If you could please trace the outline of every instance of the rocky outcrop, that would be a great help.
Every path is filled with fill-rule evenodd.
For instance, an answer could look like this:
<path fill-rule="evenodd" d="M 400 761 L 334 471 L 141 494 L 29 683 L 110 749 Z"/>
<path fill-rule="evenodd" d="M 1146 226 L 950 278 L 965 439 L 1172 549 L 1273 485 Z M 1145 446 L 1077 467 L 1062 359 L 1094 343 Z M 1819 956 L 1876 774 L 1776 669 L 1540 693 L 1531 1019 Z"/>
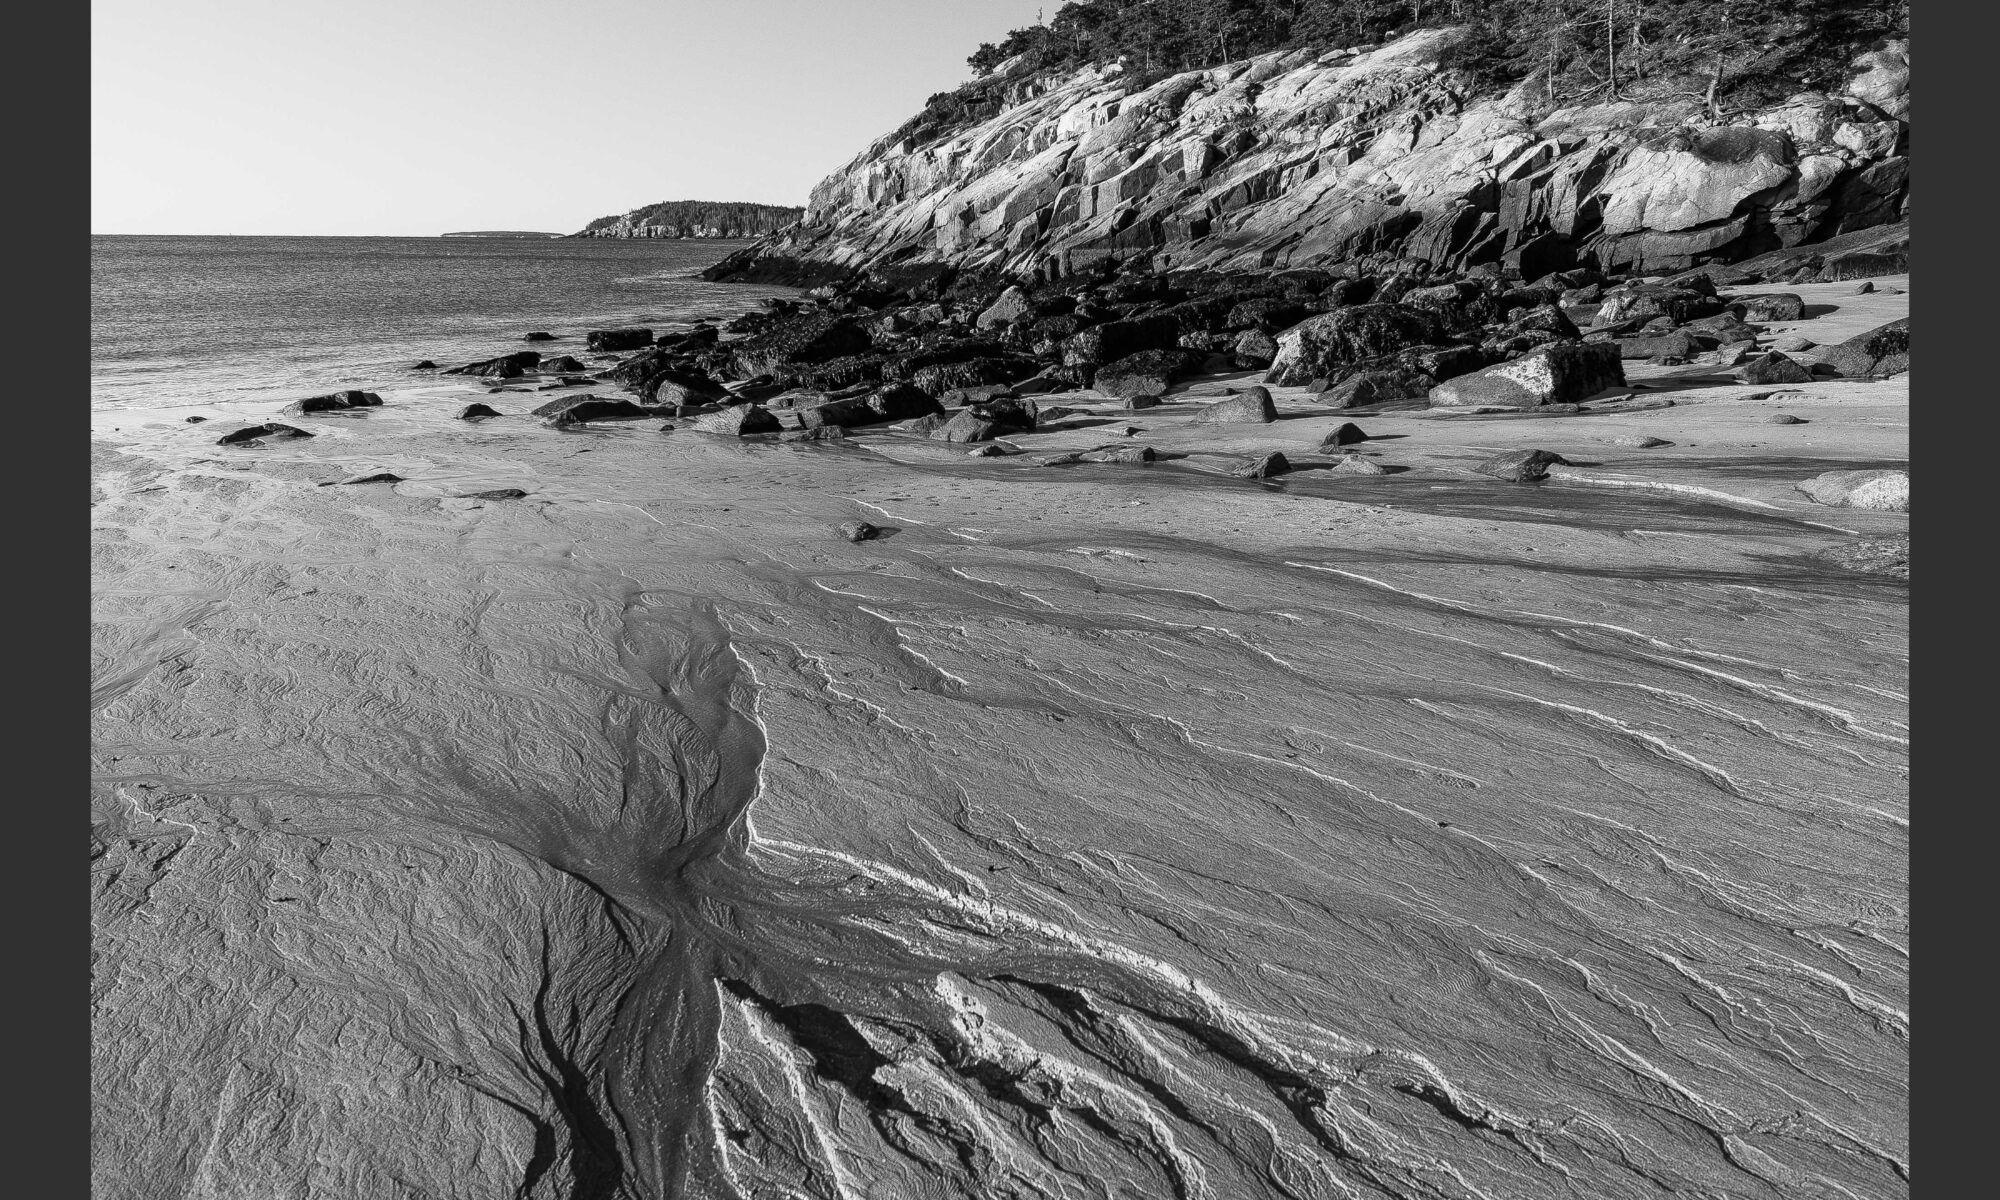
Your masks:
<path fill-rule="evenodd" d="M 1583 262 L 1611 269 L 1669 272 L 1766 253 L 1899 220 L 1907 213 L 1908 66 L 1906 42 L 1861 57 L 1845 95 L 1809 93 L 1717 126 L 1695 98 L 1547 109 L 1531 82 L 1492 96 L 1448 64 L 1464 29 L 1430 29 L 1363 51 L 1286 50 L 1140 85 L 1117 63 L 1021 84 L 1018 103 L 938 137 L 884 137 L 820 184 L 799 224 L 712 267 L 708 278 L 827 280 L 865 268 L 941 263 L 1045 276 L 1083 272 L 1108 260 L 1238 270 L 1339 264 L 1370 251 L 1395 251 L 1447 269 L 1498 263 L 1533 278 Z"/>
<path fill-rule="evenodd" d="M 1909 512 L 1910 484 L 1908 471 L 1881 469 L 1827 472 L 1797 485 L 1797 490 L 1820 505 L 1900 512 Z"/>

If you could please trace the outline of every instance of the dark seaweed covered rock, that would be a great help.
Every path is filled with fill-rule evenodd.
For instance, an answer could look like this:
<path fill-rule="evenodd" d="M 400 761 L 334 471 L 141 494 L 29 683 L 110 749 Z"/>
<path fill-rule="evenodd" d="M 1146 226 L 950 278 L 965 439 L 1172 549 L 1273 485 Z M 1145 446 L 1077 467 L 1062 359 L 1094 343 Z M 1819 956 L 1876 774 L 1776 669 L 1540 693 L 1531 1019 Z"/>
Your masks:
<path fill-rule="evenodd" d="M 851 319 L 831 314 L 809 314 L 781 320 L 735 346 L 732 352 L 732 363 L 742 375 L 778 374 L 778 368 L 798 363 L 818 363 L 840 357 L 867 353 L 872 344 L 865 331 Z"/>
<path fill-rule="evenodd" d="M 306 438 L 314 435 L 301 429 L 280 423 L 273 422 L 241 428 L 218 438 L 216 444 L 221 445 L 238 444 L 264 438 Z"/>
<path fill-rule="evenodd" d="M 1385 356 L 1412 346 L 1437 344 L 1445 340 L 1445 330 L 1434 313 L 1398 304 L 1372 303 L 1347 307 L 1304 321 L 1284 333 L 1278 340 L 1278 352 L 1264 382 L 1280 386 L 1296 386 L 1330 374 L 1332 368 Z"/>
<path fill-rule="evenodd" d="M 1533 482 L 1546 477 L 1548 467 L 1554 465 L 1568 465 L 1568 460 L 1552 452 L 1538 449 L 1529 449 L 1503 452 L 1485 460 L 1473 468 L 1477 472 L 1510 482 Z"/>
<path fill-rule="evenodd" d="M 282 411 L 290 415 L 307 415 L 315 413 L 341 411 L 359 408 L 380 406 L 383 402 L 378 394 L 359 390 L 345 390 L 330 394 L 304 398 L 286 405 Z"/>
<path fill-rule="evenodd" d="M 1177 348 L 1182 329 L 1178 320 L 1165 314 L 1110 321 L 1084 329 L 1064 340 L 1062 344 L 1063 362 L 1068 365 L 1093 365 L 1112 362 L 1144 350 Z"/>
<path fill-rule="evenodd" d="M 589 331 L 586 335 L 586 350 L 597 352 L 619 352 L 644 348 L 654 343 L 654 332 L 645 328 L 627 328 L 623 329 Z"/>
<path fill-rule="evenodd" d="M 758 405 L 747 404 L 728 407 L 718 412 L 703 415 L 695 419 L 690 426 L 695 431 L 722 436 L 742 437 L 780 432 L 781 427 L 775 415 Z"/>
<path fill-rule="evenodd" d="M 469 420 L 490 417 L 496 417 L 504 415 L 484 403 L 472 403 L 461 408 L 455 415 L 456 419 Z"/>
<path fill-rule="evenodd" d="M 1833 347 L 1821 357 L 1821 362 L 1838 375 L 1846 377 L 1864 377 L 1872 375 L 1886 375 L 1908 368 L 1909 340 L 1909 319 L 1903 318 L 1857 335 Z"/>
<path fill-rule="evenodd" d="M 1132 354 L 1099 367 L 1094 377 L 1093 388 L 1111 396 L 1162 395 L 1176 382 L 1194 373 L 1202 364 L 1203 356 L 1184 349 L 1153 349 Z"/>
<path fill-rule="evenodd" d="M 553 400 L 533 409 L 533 414 L 545 418 L 545 422 L 552 426 L 566 426 L 597 420 L 657 415 L 656 410 L 644 407 L 622 398 L 603 398 L 592 395 L 582 395 Z"/>

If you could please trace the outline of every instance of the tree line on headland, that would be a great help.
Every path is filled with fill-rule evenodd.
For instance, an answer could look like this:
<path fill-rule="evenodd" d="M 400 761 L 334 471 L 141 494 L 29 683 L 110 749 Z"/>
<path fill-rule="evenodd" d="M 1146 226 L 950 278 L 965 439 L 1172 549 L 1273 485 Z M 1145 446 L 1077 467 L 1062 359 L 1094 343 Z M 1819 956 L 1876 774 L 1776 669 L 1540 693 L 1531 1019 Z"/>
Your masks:
<path fill-rule="evenodd" d="M 1122 60 L 1139 82 L 1281 49 L 1371 46 L 1425 27 L 1470 26 L 1456 66 L 1494 87 L 1537 75 L 1556 104 L 1609 99 L 1659 99 L 1677 92 L 1701 94 L 1713 106 L 1763 104 L 1835 83 L 1858 48 L 1883 37 L 1908 37 L 1908 0 L 1071 0 L 1043 23 L 1014 30 L 999 42 L 982 45 L 967 61 L 982 76 L 1018 77 Z M 980 104 L 983 79 L 931 98 L 931 109 Z"/>
<path fill-rule="evenodd" d="M 771 233 L 800 219 L 802 208 L 744 202 L 666 201 L 638 208 L 624 214 L 602 217 L 592 221 L 576 237 L 651 238 L 749 238 Z"/>

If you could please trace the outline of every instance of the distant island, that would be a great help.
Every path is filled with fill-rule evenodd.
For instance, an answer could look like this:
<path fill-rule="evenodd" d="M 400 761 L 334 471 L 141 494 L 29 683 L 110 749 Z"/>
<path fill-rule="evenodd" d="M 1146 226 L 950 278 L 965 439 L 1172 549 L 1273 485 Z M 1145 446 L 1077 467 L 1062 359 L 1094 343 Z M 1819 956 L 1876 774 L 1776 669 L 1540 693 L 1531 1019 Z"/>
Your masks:
<path fill-rule="evenodd" d="M 752 238 L 774 233 L 797 222 L 804 215 L 804 208 L 741 202 L 666 201 L 636 209 L 622 215 L 606 216 L 593 221 L 573 237 L 618 238 Z"/>
<path fill-rule="evenodd" d="M 449 232 L 439 236 L 446 237 L 511 238 L 533 238 L 552 239 L 567 236 L 557 233 L 530 231 L 471 231 L 467 232 Z"/>

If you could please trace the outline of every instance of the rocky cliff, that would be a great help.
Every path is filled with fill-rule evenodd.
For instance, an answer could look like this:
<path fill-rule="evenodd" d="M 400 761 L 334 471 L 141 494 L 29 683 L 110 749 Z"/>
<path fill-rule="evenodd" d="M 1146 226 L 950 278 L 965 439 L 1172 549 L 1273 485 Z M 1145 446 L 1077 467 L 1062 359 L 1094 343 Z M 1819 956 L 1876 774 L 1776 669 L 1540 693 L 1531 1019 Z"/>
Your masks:
<path fill-rule="evenodd" d="M 780 230 L 796 222 L 804 212 L 801 208 L 747 203 L 725 203 L 690 201 L 671 201 L 649 205 L 624 214 L 599 218 L 573 236 L 612 238 L 757 238 Z"/>
<path fill-rule="evenodd" d="M 1370 251 L 1394 251 L 1452 268 L 1499 261 L 1531 278 L 1582 263 L 1606 269 L 1668 271 L 1771 252 L 1901 219 L 1908 207 L 1908 43 L 1893 41 L 1860 56 L 1841 94 L 1801 93 L 1770 109 L 1713 118 L 1698 97 L 1549 109 L 1537 78 L 1486 96 L 1451 61 L 1464 31 L 1438 28 L 1368 49 L 1280 51 L 1138 87 L 1118 63 L 1014 85 L 1018 103 L 954 129 L 902 130 L 876 142 L 815 188 L 802 222 L 713 268 L 710 278 L 829 279 L 863 266 L 932 261 L 1042 275 L 1068 274 L 1111 260 L 1236 270 L 1330 265 Z"/>

